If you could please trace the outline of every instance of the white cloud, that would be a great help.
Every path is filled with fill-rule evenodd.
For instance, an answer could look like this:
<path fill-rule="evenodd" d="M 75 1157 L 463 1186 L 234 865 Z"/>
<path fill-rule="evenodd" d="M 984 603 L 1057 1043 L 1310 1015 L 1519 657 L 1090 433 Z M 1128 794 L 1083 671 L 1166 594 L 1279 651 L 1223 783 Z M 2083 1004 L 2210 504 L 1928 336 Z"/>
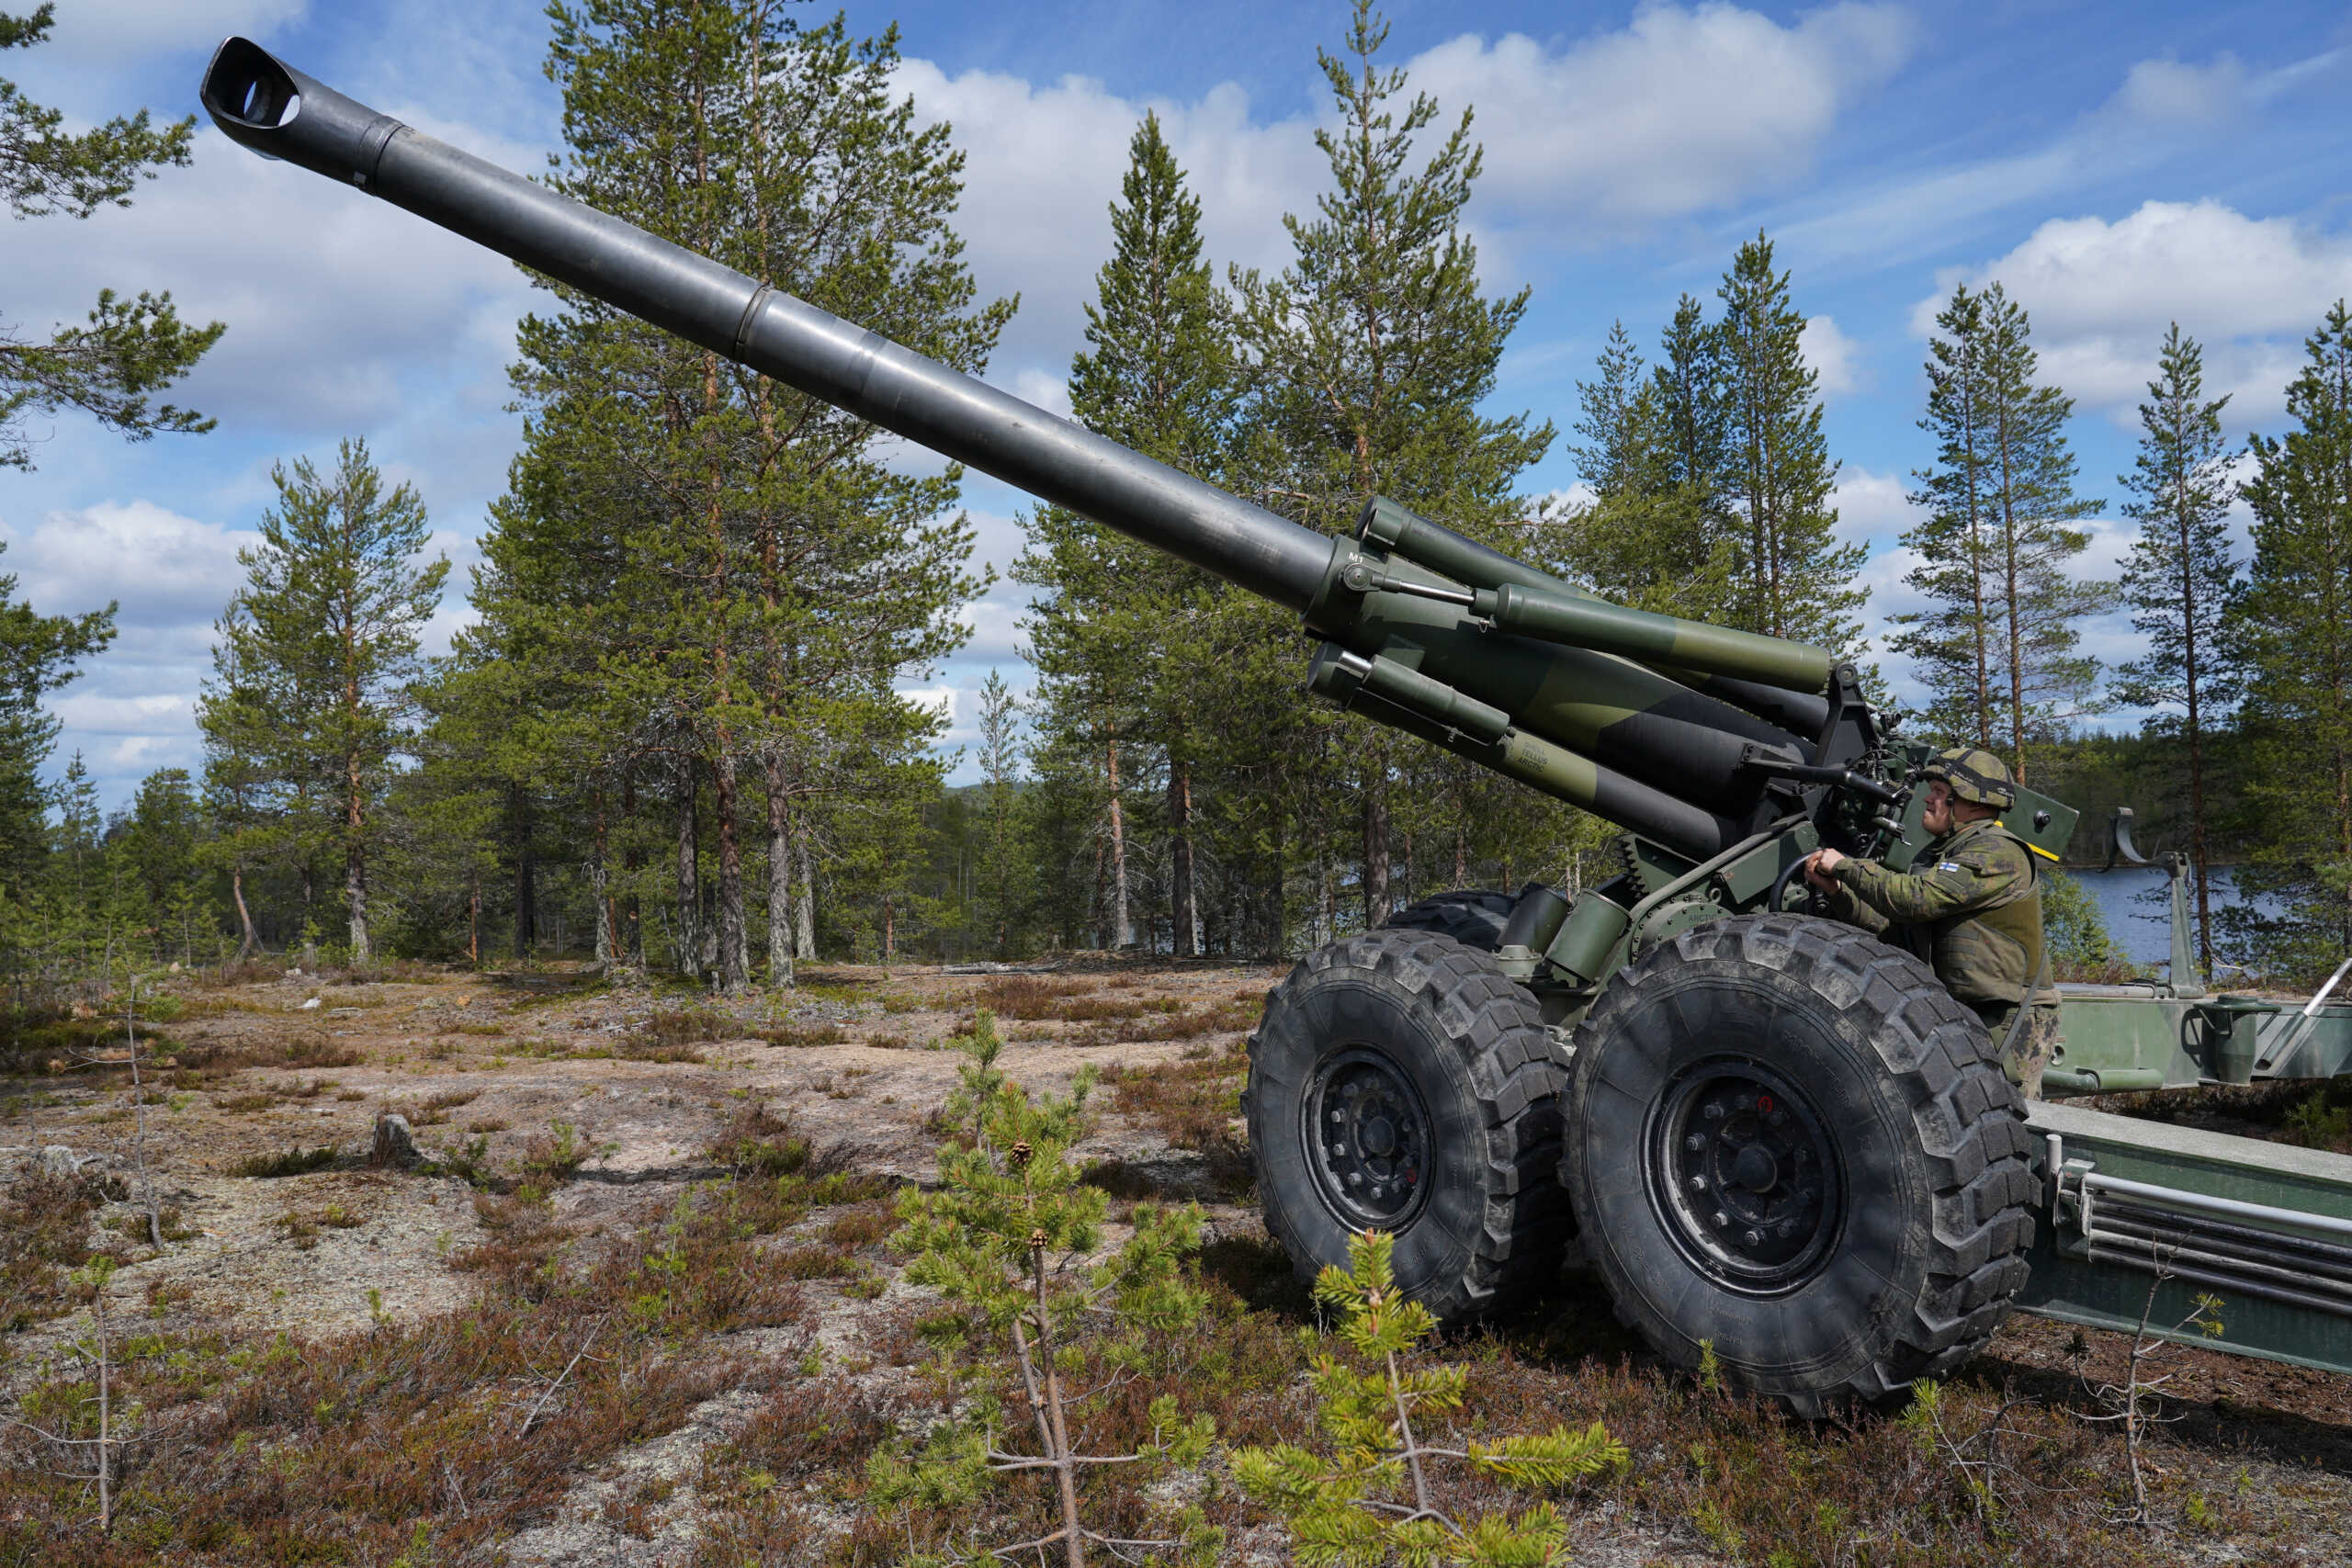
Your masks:
<path fill-rule="evenodd" d="M 76 0 L 61 6 L 46 48 L 59 57 L 119 62 L 128 51 L 144 55 L 210 46 L 230 34 L 261 34 L 300 17 L 307 9 L 306 0 Z"/>
<path fill-rule="evenodd" d="M 27 534 L 10 530 L 5 569 L 20 575 L 19 594 L 45 614 L 77 613 L 119 599 L 122 626 L 139 628 L 141 637 L 209 624 L 243 578 L 235 552 L 255 536 L 194 520 L 141 499 L 126 503 L 102 502 L 77 511 L 50 513 Z"/>
<path fill-rule="evenodd" d="M 1809 317 L 1802 333 L 1801 350 L 1805 364 L 1816 374 L 1820 392 L 1826 398 L 1841 396 L 1856 389 L 1860 384 L 1859 344 L 1838 327 L 1833 318 L 1826 314 Z"/>
<path fill-rule="evenodd" d="M 2217 201 L 2150 201 L 2115 222 L 2094 217 L 2049 220 L 2009 253 L 1987 264 L 1939 274 L 1938 292 L 1913 307 L 1911 330 L 1924 337 L 1958 280 L 1979 286 L 1996 279 L 2030 312 L 2045 376 L 2088 406 L 2108 408 L 2126 422 L 2154 372 L 2159 344 L 2169 324 L 2176 321 L 2205 348 L 2208 396 L 2231 394 L 2233 421 L 2258 419 L 2276 410 L 2301 340 L 2334 300 L 2352 294 L 2352 235 L 2317 231 L 2285 218 L 2252 218 Z"/>
<path fill-rule="evenodd" d="M 84 315 L 101 276 L 119 292 L 169 288 L 187 321 L 224 320 L 230 330 L 172 396 L 226 422 L 325 434 L 377 427 L 401 413 L 404 383 L 417 376 L 503 384 L 500 348 L 532 295 L 522 276 L 504 259 L 393 208 L 282 164 L 256 158 L 209 129 L 198 134 L 193 166 L 154 183 L 131 210 L 107 212 L 86 222 L 0 225 L 0 274 L 10 277 L 10 317 L 34 331 Z M 450 139 L 510 165 L 531 159 L 526 150 L 492 145 L 459 130 Z"/>
<path fill-rule="evenodd" d="M 2115 107 L 2137 118 L 2162 123 L 2199 125 L 2218 121 L 2240 112 L 2250 101 L 2250 83 L 2245 66 L 2234 54 L 2224 52 L 2208 65 L 2186 64 L 2171 58 L 2143 61 L 2133 66 L 2115 98 Z"/>
<path fill-rule="evenodd" d="M 1758 188 L 1801 179 L 1839 113 L 1892 76 L 1911 52 L 1914 30 L 1904 12 L 1893 6 L 1842 4 L 1804 13 L 1792 26 L 1727 3 L 1689 6 L 1644 3 L 1622 30 L 1588 36 L 1555 50 L 1516 32 L 1491 42 L 1466 33 L 1421 54 L 1408 66 L 1412 86 L 1434 94 L 1450 115 L 1475 103 L 1486 149 L 1486 196 L 1529 210 L 1649 220 L 1716 208 Z"/>
<path fill-rule="evenodd" d="M 1838 512 L 1838 536 L 1847 543 L 1871 541 L 1881 547 L 1891 547 L 1895 536 L 1911 526 L 1919 514 L 1906 498 L 1907 484 L 1900 476 L 1878 474 L 1849 464 L 1841 470 L 1831 500 Z"/>
<path fill-rule="evenodd" d="M 1474 137 L 1486 146 L 1476 211 L 1542 220 L 1542 244 L 1555 245 L 1559 217 L 1640 223 L 1716 207 L 1755 189 L 1801 179 L 1839 114 L 1898 69 L 1910 51 L 1913 28 L 1894 6 L 1843 4 L 1807 13 L 1791 26 L 1730 4 L 1642 5 L 1625 28 L 1551 46 L 1515 33 L 1492 40 L 1466 32 L 1405 62 L 1412 89 L 1434 94 L 1448 118 L 1475 104 Z M 983 298 L 1021 293 L 1022 310 L 1006 333 L 999 372 L 1016 387 L 1034 373 L 1058 382 L 1082 337 L 1082 309 L 1110 243 L 1107 214 L 1127 164 L 1128 141 L 1148 108 L 1154 111 L 1202 209 L 1204 248 L 1215 263 L 1277 269 L 1290 258 L 1283 215 L 1309 213 L 1329 177 L 1308 117 L 1259 123 L 1241 87 L 1224 83 L 1191 102 L 1125 97 L 1083 76 L 1042 85 L 988 70 L 950 74 L 932 61 L 907 60 L 894 80 L 926 123 L 949 122 L 967 160 L 958 227 Z M 1487 271 L 1509 270 L 1490 247 Z"/>
<path fill-rule="evenodd" d="M 256 536 L 183 515 L 149 501 L 137 500 L 48 513 L 31 529 L 5 528 L 9 546 L 0 569 L 19 574 L 19 596 L 41 614 L 79 614 L 119 600 L 116 638 L 104 655 L 84 662 L 79 677 L 50 703 L 66 728 L 57 761 L 77 748 L 85 753 L 103 798 L 111 805 L 128 800 L 139 776 L 159 766 L 200 767 L 200 748 L 192 714 L 201 680 L 209 673 L 212 622 L 244 577 L 235 553 Z"/>
<path fill-rule="evenodd" d="M 893 85 L 912 98 L 924 123 L 948 122 L 966 158 L 964 195 L 956 223 L 984 299 L 1020 293 L 1023 305 L 1005 338 L 1005 353 L 1057 382 L 1082 337 L 1082 307 L 1094 292 L 1094 273 L 1110 249 L 1108 211 L 1128 163 L 1128 142 L 1148 107 L 1155 109 L 1193 194 L 1202 200 L 1204 249 L 1216 264 L 1280 265 L 1283 239 L 1279 217 L 1309 204 L 1324 170 L 1305 123 L 1252 124 L 1246 93 L 1228 83 L 1190 104 L 1125 99 L 1080 76 L 1037 87 L 1018 77 L 978 70 L 951 76 L 928 60 L 903 62 Z"/>
<path fill-rule="evenodd" d="M 1066 420 L 1073 416 L 1067 378 L 1040 368 L 1027 367 L 1015 372 L 1012 389 L 1015 395 Z"/>

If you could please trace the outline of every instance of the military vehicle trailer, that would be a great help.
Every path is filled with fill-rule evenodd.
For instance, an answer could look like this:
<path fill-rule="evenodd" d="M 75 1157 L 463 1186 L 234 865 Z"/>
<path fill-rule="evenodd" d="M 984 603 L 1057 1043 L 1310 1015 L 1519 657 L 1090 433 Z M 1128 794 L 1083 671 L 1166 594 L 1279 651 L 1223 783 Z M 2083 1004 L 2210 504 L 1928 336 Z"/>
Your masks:
<path fill-rule="evenodd" d="M 1153 461 L 732 270 L 423 135 L 232 38 L 209 66 L 202 101 L 232 140 L 369 193 L 780 381 L 1299 612 L 1317 694 L 1623 826 L 1622 872 L 1598 887 L 1445 895 L 1309 954 L 1273 991 L 1251 1043 L 1245 1116 L 1266 1223 L 1303 1272 L 1342 1259 L 1350 1231 L 1390 1231 L 1404 1287 L 1447 1321 L 1475 1320 L 1554 1293 L 1571 1260 L 1596 1272 L 1621 1317 L 1677 1367 L 1712 1356 L 1728 1379 L 1808 1415 L 1951 1372 L 2017 1307 L 2085 1323 L 2131 1326 L 2163 1269 L 2155 1322 L 2177 1321 L 2189 1289 L 2225 1296 L 2226 1349 L 2352 1368 L 2352 1160 L 2019 1100 L 1979 1023 L 1916 958 L 1809 911 L 1800 863 L 1823 844 L 1905 866 L 1926 844 L 1917 773 L 1928 749 L 1898 740 L 1830 649 L 1621 608 L 1382 499 L 1366 505 L 1351 536 L 1333 539 Z M 2352 1048 L 2352 1010 L 2206 997 L 2177 982 L 2070 995 L 2056 1089 L 2098 1089 L 2335 1070 Z M 2005 822 L 2052 863 L 2077 826 L 2064 804 L 2023 790 Z"/>

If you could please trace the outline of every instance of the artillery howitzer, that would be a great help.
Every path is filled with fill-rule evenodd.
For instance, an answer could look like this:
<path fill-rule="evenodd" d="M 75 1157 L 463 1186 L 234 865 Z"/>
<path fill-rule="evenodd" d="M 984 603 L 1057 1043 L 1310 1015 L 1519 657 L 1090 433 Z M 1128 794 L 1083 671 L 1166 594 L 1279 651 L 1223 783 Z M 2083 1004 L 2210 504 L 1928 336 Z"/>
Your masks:
<path fill-rule="evenodd" d="M 1949 1371 L 1977 1350 L 2013 1305 L 2111 1326 L 2137 1321 L 2150 1268 L 2231 1296 L 2229 1348 L 2328 1366 L 2352 1366 L 2352 1160 L 2173 1129 L 2018 1100 L 1980 1026 L 1919 962 L 1856 930 L 1787 908 L 1803 857 L 1824 844 L 1903 866 L 1927 843 L 1916 773 L 1929 749 L 1899 743 L 1830 650 L 1618 607 L 1382 499 L 1367 504 L 1351 536 L 1332 539 L 1150 460 L 765 285 L 420 134 L 230 39 L 207 72 L 204 105 L 233 141 L 369 192 L 702 346 L 1295 610 L 1317 646 L 1307 678 L 1316 693 L 1624 827 L 1622 873 L 1571 897 L 1549 887 L 1442 896 L 1307 956 L 1272 994 L 1252 1043 L 1246 1116 L 1267 1223 L 1302 1270 L 1341 1260 L 1350 1230 L 1393 1231 L 1399 1280 L 1442 1317 L 1469 1318 L 1544 1294 L 1574 1244 L 1602 1278 L 1621 1315 L 1677 1366 L 1712 1353 L 1728 1377 L 1807 1413 Z M 2352 1014 L 2202 997 L 2177 960 L 2174 982 L 2071 996 L 2055 1086 L 2079 1089 L 2231 1080 L 2352 1057 Z M 2077 813 L 2023 789 L 2006 823 L 2050 862 L 2064 849 Z"/>

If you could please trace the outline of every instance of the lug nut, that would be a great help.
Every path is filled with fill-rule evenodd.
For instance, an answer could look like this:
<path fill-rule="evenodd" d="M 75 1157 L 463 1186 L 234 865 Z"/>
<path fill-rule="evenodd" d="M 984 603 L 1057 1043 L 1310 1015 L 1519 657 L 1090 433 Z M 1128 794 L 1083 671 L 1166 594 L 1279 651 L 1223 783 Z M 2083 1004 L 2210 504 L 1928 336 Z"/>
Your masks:
<path fill-rule="evenodd" d="M 1747 1246 L 1753 1247 L 1761 1244 L 1763 1237 L 1758 1230 L 1751 1228 L 1743 1233 L 1743 1240 Z"/>
<path fill-rule="evenodd" d="M 1692 1191 L 1702 1191 L 1706 1190 L 1707 1183 L 1704 1177 L 1694 1175 L 1688 1179 L 1688 1185 Z"/>
<path fill-rule="evenodd" d="M 1702 1134 L 1693 1134 L 1686 1137 L 1684 1142 L 1686 1149 L 1692 1151 L 1698 1151 L 1704 1148 L 1706 1141 Z"/>

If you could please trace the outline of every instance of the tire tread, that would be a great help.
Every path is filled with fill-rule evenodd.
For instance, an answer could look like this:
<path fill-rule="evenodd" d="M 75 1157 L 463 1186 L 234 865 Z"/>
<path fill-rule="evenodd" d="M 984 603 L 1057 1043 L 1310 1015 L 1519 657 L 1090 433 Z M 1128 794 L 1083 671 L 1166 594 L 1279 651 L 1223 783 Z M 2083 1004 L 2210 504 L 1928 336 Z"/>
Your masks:
<path fill-rule="evenodd" d="M 1408 992 L 1414 1008 L 1469 1058 L 1469 1081 L 1484 1115 L 1485 1218 L 1459 1275 L 1416 1292 L 1416 1299 L 1442 1323 L 1456 1324 L 1506 1314 L 1523 1306 L 1555 1282 L 1572 1224 L 1566 1195 L 1559 1185 L 1560 1102 L 1567 1068 L 1531 995 L 1498 971 L 1488 953 L 1453 936 L 1421 927 L 1388 926 L 1320 948 L 1300 961 L 1268 999 L 1270 1020 L 1300 987 L 1340 966 L 1380 973 Z M 1311 1276 L 1317 1267 L 1289 1224 L 1276 1194 L 1261 1191 L 1266 1224 L 1303 1276 Z"/>
<path fill-rule="evenodd" d="M 1918 1377 L 1941 1377 L 1976 1355 L 2003 1320 L 2026 1277 L 2036 1187 L 2018 1093 L 2003 1074 L 1989 1041 L 1968 1021 L 1925 964 L 1856 929 L 1804 916 L 1772 914 L 1723 919 L 1678 934 L 1613 980 L 1579 1031 L 1579 1041 L 1610 1028 L 1615 1012 L 1634 1004 L 1645 977 L 1676 962 L 1729 956 L 1783 971 L 1848 1013 L 1859 1010 L 1879 1062 L 1907 1103 L 1932 1183 L 1926 1279 L 1917 1299 L 1880 1336 L 1879 1351 L 1839 1385 L 1806 1391 L 1770 1390 L 1796 1414 L 1814 1417 L 1857 1400 L 1876 1404 L 1898 1394 Z M 1645 1325 L 1621 1302 L 1620 1321 L 1657 1342 Z"/>

